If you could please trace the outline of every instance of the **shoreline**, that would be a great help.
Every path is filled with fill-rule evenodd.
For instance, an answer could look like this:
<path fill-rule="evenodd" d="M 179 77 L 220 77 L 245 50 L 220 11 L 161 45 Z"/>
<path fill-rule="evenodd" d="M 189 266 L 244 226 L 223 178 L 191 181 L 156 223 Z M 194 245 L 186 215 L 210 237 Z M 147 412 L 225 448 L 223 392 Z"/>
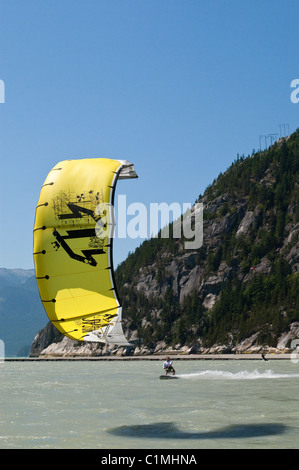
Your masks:
<path fill-rule="evenodd" d="M 3 362 L 29 362 L 70 361 L 144 361 L 160 361 L 165 360 L 166 353 L 165 355 L 155 355 L 133 356 L 69 356 L 25 357 L 12 357 L 4 358 Z M 261 354 L 247 353 L 243 354 L 204 354 L 198 355 L 194 354 L 188 355 L 173 355 L 171 356 L 174 361 L 189 360 L 262 360 Z M 276 360 L 291 359 L 291 353 L 282 353 L 280 354 L 270 353 L 265 355 L 267 360 Z"/>

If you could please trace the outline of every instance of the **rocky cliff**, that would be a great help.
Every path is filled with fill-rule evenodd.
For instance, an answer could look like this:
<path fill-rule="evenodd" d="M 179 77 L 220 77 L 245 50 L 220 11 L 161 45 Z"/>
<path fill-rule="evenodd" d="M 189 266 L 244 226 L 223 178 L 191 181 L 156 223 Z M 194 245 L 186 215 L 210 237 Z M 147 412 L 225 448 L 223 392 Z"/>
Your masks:
<path fill-rule="evenodd" d="M 160 352 L 166 350 L 190 352 L 235 352 L 269 350 L 287 351 L 293 338 L 299 337 L 298 267 L 299 239 L 298 180 L 299 130 L 288 138 L 279 140 L 269 150 L 246 157 L 238 158 L 225 173 L 220 175 L 196 201 L 202 203 L 204 210 L 203 233 L 203 244 L 199 249 L 189 250 L 184 249 L 184 239 L 158 237 L 145 242 L 120 265 L 116 272 L 116 279 L 123 310 L 124 329 L 127 336 L 134 344 L 130 349 L 112 350 L 98 345 L 77 343 L 54 332 L 53 327 L 49 325 L 36 336 L 30 355 L 121 354 L 133 354 Z"/>

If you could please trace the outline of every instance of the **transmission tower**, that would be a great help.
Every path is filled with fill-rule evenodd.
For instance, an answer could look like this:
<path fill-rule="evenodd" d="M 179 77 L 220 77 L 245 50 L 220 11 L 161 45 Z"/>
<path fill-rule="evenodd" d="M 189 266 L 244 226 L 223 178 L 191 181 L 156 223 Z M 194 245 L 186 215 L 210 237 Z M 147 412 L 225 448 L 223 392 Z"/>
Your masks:
<path fill-rule="evenodd" d="M 262 139 L 264 139 L 265 144 L 264 149 L 267 149 L 267 135 L 259 135 L 259 149 L 261 152 L 262 148 Z"/>
<path fill-rule="evenodd" d="M 285 136 L 289 135 L 289 124 L 279 124 L 280 132 L 280 137 L 287 137 Z M 287 128 L 287 133 L 286 131 Z M 282 130 L 283 128 L 283 132 Z"/>
<path fill-rule="evenodd" d="M 269 134 L 268 137 L 270 138 L 271 144 L 269 145 L 273 146 L 272 145 L 277 139 L 278 134 L 276 133 L 274 134 Z"/>

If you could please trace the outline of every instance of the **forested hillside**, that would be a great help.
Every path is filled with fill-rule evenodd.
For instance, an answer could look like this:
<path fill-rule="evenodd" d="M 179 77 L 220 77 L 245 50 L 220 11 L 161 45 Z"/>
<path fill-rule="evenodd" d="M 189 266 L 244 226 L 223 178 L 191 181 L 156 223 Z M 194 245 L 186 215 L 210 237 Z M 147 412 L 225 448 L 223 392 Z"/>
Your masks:
<path fill-rule="evenodd" d="M 193 345 L 209 347 L 216 343 L 234 345 L 255 334 L 257 343 L 275 347 L 281 333 L 287 330 L 292 322 L 299 321 L 298 235 L 299 231 L 299 183 L 298 179 L 299 157 L 299 131 L 287 139 L 283 139 L 267 150 L 246 158 L 238 158 L 225 173 L 220 175 L 197 201 L 204 203 L 204 233 L 203 246 L 196 251 L 184 252 L 182 240 L 154 239 L 144 242 L 118 269 L 116 275 L 128 327 L 137 330 L 137 337 L 150 347 L 154 347 L 157 342 L 164 341 L 168 344 Z M 184 288 L 189 281 L 189 289 Z M 190 276 L 194 278 L 190 283 Z"/>

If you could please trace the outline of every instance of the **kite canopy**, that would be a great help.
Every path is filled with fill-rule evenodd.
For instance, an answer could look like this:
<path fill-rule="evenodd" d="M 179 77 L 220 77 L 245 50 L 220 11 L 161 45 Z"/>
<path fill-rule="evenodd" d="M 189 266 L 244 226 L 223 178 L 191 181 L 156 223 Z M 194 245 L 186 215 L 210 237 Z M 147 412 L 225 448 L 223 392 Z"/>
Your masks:
<path fill-rule="evenodd" d="M 113 271 L 112 246 L 114 227 L 114 213 L 113 209 L 114 195 L 117 179 L 137 178 L 134 167 L 129 161 L 106 159 L 63 160 L 50 171 L 42 188 L 36 211 L 34 230 L 34 256 L 36 277 L 42 302 L 50 320 L 63 334 L 75 340 L 103 342 L 124 345 L 129 344 L 124 336 L 121 323 L 122 310 L 117 294 Z"/>

